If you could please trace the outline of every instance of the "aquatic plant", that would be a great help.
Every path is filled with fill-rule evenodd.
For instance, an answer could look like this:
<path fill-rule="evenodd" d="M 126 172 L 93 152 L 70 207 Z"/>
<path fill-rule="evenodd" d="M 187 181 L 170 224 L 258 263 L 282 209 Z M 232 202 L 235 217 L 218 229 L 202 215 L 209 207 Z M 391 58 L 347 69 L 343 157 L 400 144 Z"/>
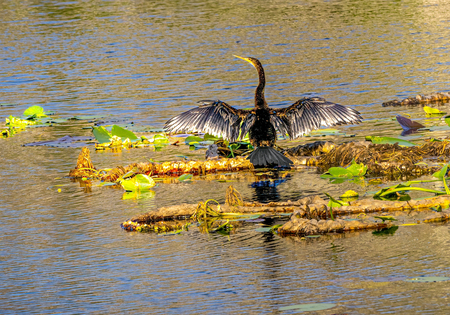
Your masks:
<path fill-rule="evenodd" d="M 329 197 L 329 199 L 328 206 L 331 219 L 332 220 L 334 221 L 333 210 L 333 208 L 338 208 L 342 206 L 348 206 L 349 204 L 350 203 L 341 200 L 337 200 L 327 193 L 324 193 L 325 195 Z"/>

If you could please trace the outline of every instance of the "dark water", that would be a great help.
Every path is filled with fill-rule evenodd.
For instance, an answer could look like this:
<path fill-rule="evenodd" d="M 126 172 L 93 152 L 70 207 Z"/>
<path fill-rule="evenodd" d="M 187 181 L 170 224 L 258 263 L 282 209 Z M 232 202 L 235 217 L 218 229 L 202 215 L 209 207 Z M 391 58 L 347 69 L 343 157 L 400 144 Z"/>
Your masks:
<path fill-rule="evenodd" d="M 20 116 L 28 106 L 39 105 L 64 117 L 89 114 L 128 117 L 138 125 L 160 127 L 168 118 L 189 108 L 200 99 L 220 99 L 233 105 L 245 107 L 251 105 L 256 78 L 254 69 L 231 55 L 258 57 L 265 65 L 267 77 L 266 98 L 274 106 L 289 105 L 302 96 L 314 94 L 342 104 L 353 105 L 367 118 L 361 125 L 339 128 L 357 140 L 368 134 L 399 136 L 402 130 L 392 118 L 397 114 L 408 114 L 433 129 L 413 137 L 447 135 L 448 131 L 440 119 L 425 119 L 421 108 L 382 108 L 381 102 L 418 93 L 449 90 L 449 5 L 444 1 L 248 1 L 216 2 L 160 1 L 0 1 L 0 103 L 11 103 L 15 106 L 0 106 L 1 120 L 10 115 Z M 279 308 L 287 305 L 318 302 L 337 303 L 338 307 L 316 314 L 449 314 L 450 290 L 448 282 L 410 283 L 402 280 L 419 276 L 449 276 L 450 257 L 447 248 L 450 238 L 448 225 L 425 225 L 402 227 L 392 236 L 375 236 L 367 232 L 315 239 L 282 238 L 255 232 L 255 225 L 244 225 L 229 237 L 201 234 L 195 228 L 179 236 L 128 233 L 120 229 L 120 223 L 131 216 L 164 206 L 213 198 L 223 202 L 225 189 L 230 183 L 202 180 L 178 184 L 160 183 L 153 199 L 123 200 L 121 190 L 96 187 L 86 189 L 64 177 L 75 164 L 80 148 L 22 147 L 26 143 L 72 135 L 91 135 L 85 123 L 70 122 L 49 128 L 33 128 L 0 142 L 0 228 L 0 310 L 2 314 L 147 313 L 169 314 L 284 313 Z M 243 176 L 232 183 L 248 200 L 261 196 L 281 200 L 294 199 L 324 191 L 336 194 L 349 188 L 362 192 L 377 189 L 349 184 L 337 186 L 319 179 L 315 171 L 305 169 L 295 173 L 275 188 L 256 188 Z M 158 152 L 137 149 L 120 153 L 91 152 L 95 167 L 104 168 L 140 161 L 173 159 L 177 152 L 169 150 Z M 311 139 L 302 139 L 288 145 L 303 143 Z M 444 104 L 440 108 L 448 112 L 450 105 Z"/>

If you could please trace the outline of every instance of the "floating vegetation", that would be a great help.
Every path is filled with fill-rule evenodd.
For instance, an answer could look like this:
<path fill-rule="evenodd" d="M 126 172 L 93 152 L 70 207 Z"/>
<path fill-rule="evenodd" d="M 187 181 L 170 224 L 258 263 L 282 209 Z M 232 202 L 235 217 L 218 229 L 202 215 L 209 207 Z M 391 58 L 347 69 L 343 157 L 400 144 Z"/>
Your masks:
<path fill-rule="evenodd" d="M 92 127 L 93 133 L 98 143 L 95 146 L 96 150 L 103 150 L 107 149 L 118 150 L 126 148 L 153 147 L 157 151 L 161 150 L 161 149 L 169 144 L 169 138 L 164 134 L 158 134 L 154 135 L 151 139 L 143 136 L 139 137 L 133 132 L 122 127 L 117 125 L 112 125 L 110 133 L 104 126 Z"/>
<path fill-rule="evenodd" d="M 425 104 L 429 103 L 442 102 L 448 102 L 450 99 L 450 93 L 446 92 L 437 92 L 439 93 L 435 93 L 424 95 L 417 95 L 413 97 L 406 98 L 400 101 L 398 100 L 394 100 L 382 103 L 382 107 L 391 106 L 414 105 Z"/>
<path fill-rule="evenodd" d="M 147 223 L 141 224 L 129 220 L 122 223 L 121 226 L 124 229 L 128 231 L 147 232 L 165 233 L 170 232 L 176 231 L 180 232 L 188 229 L 189 224 L 174 221 L 172 222 L 162 221 L 156 222 L 149 224 L 145 224 Z"/>
<path fill-rule="evenodd" d="M 75 169 L 70 170 L 69 175 L 70 177 L 77 178 L 97 178 L 101 176 L 100 172 L 95 169 L 91 160 L 90 156 L 90 152 L 88 148 L 87 147 L 83 147 L 78 157 L 77 162 Z"/>
<path fill-rule="evenodd" d="M 228 206 L 232 207 L 243 206 L 244 203 L 243 202 L 241 194 L 231 185 L 227 188 L 226 193 L 226 198 L 225 202 Z"/>
<path fill-rule="evenodd" d="M 24 111 L 22 118 L 11 116 L 11 115 L 7 118 L 5 118 L 5 124 L 7 128 L 1 131 L 1 136 L 4 138 L 10 137 L 18 132 L 25 130 L 26 127 L 36 125 L 39 123 L 39 119 L 48 116 L 44 112 L 43 108 L 35 105 L 28 108 Z"/>
<path fill-rule="evenodd" d="M 307 157 L 303 160 L 297 159 L 297 163 L 317 166 L 322 169 L 338 166 L 344 167 L 349 166 L 352 162 L 364 164 L 367 168 L 367 176 L 384 176 L 390 178 L 394 178 L 399 175 L 418 176 L 425 174 L 431 174 L 439 169 L 439 166 L 430 166 L 422 161 L 426 158 L 436 158 L 441 161 L 449 160 L 450 156 L 450 140 L 434 141 L 431 139 L 425 141 L 421 146 L 401 146 L 397 143 L 393 144 L 376 144 L 369 142 L 350 142 L 335 146 L 328 152 L 323 154 L 319 157 Z M 295 156 L 291 158 L 295 161 Z"/>
<path fill-rule="evenodd" d="M 242 157 L 238 157 L 231 159 L 222 158 L 217 160 L 199 161 L 185 161 L 167 162 L 159 163 L 155 162 L 141 163 L 133 163 L 127 166 L 119 166 L 112 169 L 98 171 L 94 171 L 93 165 L 90 158 L 90 153 L 88 148 L 84 147 L 79 155 L 76 168 L 69 172 L 69 176 L 76 178 L 88 177 L 101 180 L 105 182 L 115 182 L 124 175 L 131 171 L 135 174 L 143 174 L 149 176 L 177 176 L 181 174 L 187 174 L 204 175 L 212 173 L 227 171 L 227 172 L 254 169 L 250 161 Z M 86 167 L 85 163 L 91 166 L 92 167 Z"/>

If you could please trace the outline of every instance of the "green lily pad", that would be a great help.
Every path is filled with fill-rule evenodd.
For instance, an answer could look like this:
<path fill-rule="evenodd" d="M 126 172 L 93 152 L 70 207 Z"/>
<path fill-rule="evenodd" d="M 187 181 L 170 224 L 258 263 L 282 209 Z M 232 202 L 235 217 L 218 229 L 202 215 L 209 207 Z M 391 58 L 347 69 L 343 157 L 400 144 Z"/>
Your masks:
<path fill-rule="evenodd" d="M 147 191 L 152 187 L 156 185 L 155 181 L 150 177 L 146 175 L 141 174 L 137 174 L 136 176 L 130 179 L 120 181 L 123 188 L 127 191 Z"/>
<path fill-rule="evenodd" d="M 448 166 L 449 165 L 445 165 L 440 171 L 435 172 L 432 176 L 442 180 L 445 176 L 447 174 Z"/>
<path fill-rule="evenodd" d="M 347 201 L 353 201 L 358 199 L 359 195 L 358 193 L 352 190 L 349 190 L 344 193 L 344 194 L 340 196 L 341 199 Z"/>
<path fill-rule="evenodd" d="M 413 143 L 406 140 L 390 137 L 389 137 L 368 136 L 365 137 L 366 141 L 370 141 L 375 144 L 393 144 L 398 143 L 398 145 L 408 147 L 415 146 L 417 145 Z"/>
<path fill-rule="evenodd" d="M 24 111 L 23 116 L 34 116 L 38 118 L 41 117 L 46 117 L 46 115 L 44 113 L 44 109 L 40 106 L 35 105 L 28 108 Z"/>
<path fill-rule="evenodd" d="M 92 130 L 94 135 L 96 139 L 100 144 L 103 143 L 109 143 L 112 136 L 103 126 L 99 126 L 101 127 L 92 127 Z"/>
<path fill-rule="evenodd" d="M 423 109 L 426 113 L 428 115 L 443 115 L 447 113 L 445 112 L 443 112 L 438 109 L 429 107 L 430 106 L 424 106 Z"/>
<path fill-rule="evenodd" d="M 198 143 L 204 140 L 203 138 L 196 136 L 189 136 L 185 139 L 185 143 L 189 145 L 193 144 L 194 143 Z"/>
<path fill-rule="evenodd" d="M 220 136 L 220 138 L 209 134 L 205 134 L 204 136 L 204 140 L 208 140 L 213 141 L 213 142 L 218 140 L 222 138 Z"/>
<path fill-rule="evenodd" d="M 288 306 L 279 308 L 279 310 L 283 311 L 288 310 L 309 311 L 317 311 L 329 309 L 334 307 L 338 304 L 330 303 L 311 303 L 309 304 L 303 304 Z"/>
<path fill-rule="evenodd" d="M 153 143 L 156 144 L 168 144 L 169 142 L 169 141 L 168 137 L 162 134 L 158 134 L 153 136 Z"/>
<path fill-rule="evenodd" d="M 138 141 L 139 139 L 132 131 L 128 130 L 117 125 L 113 125 L 112 128 L 111 133 L 113 136 L 117 136 L 121 138 L 122 140 L 123 141 L 127 139 L 128 138 L 131 142 Z"/>

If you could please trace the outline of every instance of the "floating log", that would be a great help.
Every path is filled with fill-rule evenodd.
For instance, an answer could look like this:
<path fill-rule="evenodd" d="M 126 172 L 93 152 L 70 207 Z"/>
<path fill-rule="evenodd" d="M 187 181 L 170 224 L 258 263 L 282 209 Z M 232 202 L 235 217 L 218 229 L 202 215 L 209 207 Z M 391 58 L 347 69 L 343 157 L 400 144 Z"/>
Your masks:
<path fill-rule="evenodd" d="M 450 93 L 448 92 L 437 92 L 439 93 L 435 93 L 423 95 L 417 95 L 414 97 L 409 97 L 404 99 L 400 101 L 398 100 L 394 100 L 382 103 L 383 108 L 384 107 L 391 106 L 395 106 L 416 105 L 425 104 L 437 102 L 448 102 L 450 99 Z"/>
<path fill-rule="evenodd" d="M 390 228 L 394 225 L 389 222 L 375 222 L 375 215 L 396 212 L 402 214 L 408 214 L 412 211 L 426 211 L 432 207 L 446 208 L 450 206 L 450 196 L 439 196 L 421 200 L 399 201 L 385 201 L 370 199 L 357 200 L 349 203 L 350 205 L 332 209 L 332 213 L 335 220 L 331 217 L 330 209 L 327 202 L 318 196 L 309 196 L 296 201 L 278 202 L 273 202 L 266 204 L 238 201 L 229 197 L 230 193 L 237 192 L 230 186 L 227 191 L 227 200 L 235 204 L 209 205 L 213 212 L 217 213 L 220 218 L 240 214 L 262 214 L 266 217 L 272 217 L 284 213 L 291 213 L 290 220 L 278 229 L 279 235 L 296 235 L 300 236 L 331 233 L 338 233 L 350 231 L 374 229 L 378 230 Z M 122 223 L 123 229 L 134 230 L 139 227 L 146 228 L 151 231 L 155 225 L 178 226 L 182 225 L 178 220 L 187 220 L 193 222 L 199 219 L 195 215 L 198 208 L 205 205 L 204 203 L 197 204 L 184 204 L 166 207 L 133 217 Z M 424 223 L 441 222 L 450 220 L 450 210 L 445 210 L 441 212 L 433 212 L 423 220 Z M 357 214 L 364 214 L 362 218 L 358 216 L 350 220 L 343 219 L 342 217 Z"/>

